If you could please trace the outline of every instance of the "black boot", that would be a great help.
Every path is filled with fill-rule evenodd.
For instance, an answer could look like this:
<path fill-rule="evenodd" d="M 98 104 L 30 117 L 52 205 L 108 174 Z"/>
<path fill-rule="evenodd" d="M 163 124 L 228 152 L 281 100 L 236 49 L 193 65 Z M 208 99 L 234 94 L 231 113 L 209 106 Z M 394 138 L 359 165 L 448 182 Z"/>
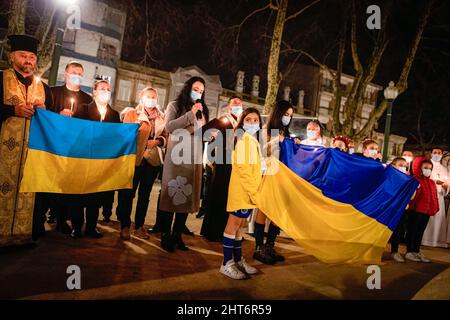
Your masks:
<path fill-rule="evenodd" d="M 273 244 L 267 243 L 266 244 L 266 249 L 269 255 L 277 262 L 281 262 L 285 261 L 285 257 L 277 253 L 275 249 Z"/>
<path fill-rule="evenodd" d="M 170 253 L 176 252 L 175 251 L 175 244 L 174 244 L 172 236 L 171 237 L 170 233 L 161 233 L 161 247 L 166 251 Z"/>
<path fill-rule="evenodd" d="M 176 245 L 176 248 L 183 251 L 188 251 L 189 249 L 185 244 L 183 241 L 181 233 L 174 233 L 173 236 L 174 241 Z"/>
<path fill-rule="evenodd" d="M 194 232 L 191 231 L 191 229 L 190 231 L 186 225 L 185 225 L 183 229 L 182 233 L 190 236 L 194 236 Z"/>
<path fill-rule="evenodd" d="M 160 228 L 156 223 L 153 227 L 148 229 L 147 232 L 151 234 L 159 233 L 161 232 Z"/>
<path fill-rule="evenodd" d="M 78 239 L 82 237 L 82 234 L 81 229 L 75 228 L 74 228 L 71 233 L 70 236 L 74 239 Z"/>
<path fill-rule="evenodd" d="M 275 259 L 271 256 L 270 256 L 266 246 L 257 246 L 253 256 L 253 259 L 257 260 L 265 264 L 272 265 L 276 263 Z"/>
<path fill-rule="evenodd" d="M 60 231 L 63 234 L 71 234 L 72 230 L 65 220 L 64 222 L 61 222 L 57 223 L 56 230 Z"/>

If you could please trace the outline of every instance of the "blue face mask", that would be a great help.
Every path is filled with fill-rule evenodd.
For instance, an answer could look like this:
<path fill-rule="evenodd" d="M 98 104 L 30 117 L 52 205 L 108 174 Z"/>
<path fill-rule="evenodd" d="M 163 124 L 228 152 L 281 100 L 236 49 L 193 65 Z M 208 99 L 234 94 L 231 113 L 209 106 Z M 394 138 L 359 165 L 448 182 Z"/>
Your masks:
<path fill-rule="evenodd" d="M 244 123 L 243 128 L 246 132 L 247 133 L 251 135 L 254 135 L 260 130 L 259 123 L 257 124 L 245 124 Z"/>
<path fill-rule="evenodd" d="M 307 133 L 307 137 L 308 139 L 312 139 L 315 138 L 316 134 L 316 131 L 308 130 Z"/>
<path fill-rule="evenodd" d="M 202 96 L 203 95 L 195 91 L 191 91 L 191 96 L 190 94 L 192 101 L 196 102 L 194 101 L 199 100 L 200 100 Z"/>
<path fill-rule="evenodd" d="M 243 111 L 243 110 L 242 106 L 233 106 L 235 107 L 231 107 L 231 112 L 238 117 L 240 116 L 240 115 Z"/>
<path fill-rule="evenodd" d="M 100 103 L 105 103 L 105 104 L 109 102 L 111 98 L 111 92 L 107 90 L 99 90 L 98 92 L 97 99 L 98 99 Z"/>
<path fill-rule="evenodd" d="M 282 118 L 282 122 L 283 126 L 288 126 L 291 120 L 291 117 L 287 116 L 283 116 Z"/>
<path fill-rule="evenodd" d="M 442 158 L 442 155 L 438 154 L 432 154 L 432 160 L 436 162 L 440 162 Z"/>
<path fill-rule="evenodd" d="M 80 86 L 82 82 L 82 78 L 83 79 L 81 76 L 73 74 L 69 74 L 69 79 L 68 79 L 71 85 L 76 86 Z"/>

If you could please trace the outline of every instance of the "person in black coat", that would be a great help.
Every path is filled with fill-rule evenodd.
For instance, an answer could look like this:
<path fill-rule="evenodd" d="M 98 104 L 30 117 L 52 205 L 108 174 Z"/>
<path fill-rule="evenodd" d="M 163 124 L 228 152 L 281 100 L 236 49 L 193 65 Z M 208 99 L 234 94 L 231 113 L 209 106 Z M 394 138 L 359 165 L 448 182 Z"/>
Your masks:
<path fill-rule="evenodd" d="M 81 238 L 81 230 L 84 223 L 84 207 L 86 207 L 86 224 L 85 235 L 94 238 L 101 238 L 102 234 L 96 229 L 96 226 L 99 214 L 99 210 L 106 202 L 110 201 L 111 195 L 114 191 L 108 191 L 89 194 L 81 196 L 79 204 L 73 208 L 72 219 L 73 230 L 71 236 L 74 238 Z M 101 80 L 96 82 L 94 86 L 93 97 L 94 101 L 89 104 L 83 106 L 77 110 L 73 116 L 77 118 L 94 121 L 120 123 L 120 114 L 112 108 L 109 103 L 111 96 L 111 87 L 108 81 L 105 80 Z"/>
<path fill-rule="evenodd" d="M 88 104 L 92 102 L 92 97 L 81 89 L 81 85 L 84 73 L 84 68 L 79 62 L 71 61 L 66 65 L 64 75 L 65 81 L 64 85 L 51 87 L 51 91 L 53 96 L 53 108 L 49 110 L 65 116 L 72 117 L 75 112 L 84 105 Z M 48 221 L 50 223 L 54 223 L 56 217 L 56 229 L 65 234 L 70 234 L 72 230 L 71 230 L 66 221 L 70 218 L 69 216 L 70 208 L 77 199 L 77 198 L 67 194 L 51 194 L 51 201 L 50 206 L 51 208 Z"/>
<path fill-rule="evenodd" d="M 229 100 L 226 112 L 224 115 L 211 121 L 209 127 L 219 130 L 223 140 L 223 144 L 221 152 L 222 159 L 213 164 L 211 179 L 204 201 L 204 205 L 205 213 L 200 234 L 204 236 L 211 241 L 221 241 L 225 227 L 227 223 L 229 214 L 226 210 L 228 195 L 228 190 L 232 168 L 231 161 L 231 156 L 233 143 L 228 142 L 228 148 L 225 140 L 227 136 L 226 133 L 227 130 L 233 130 L 237 124 L 238 118 L 243 110 L 241 99 L 236 96 L 232 96 Z M 219 151 L 215 149 L 216 157 L 220 158 Z"/>

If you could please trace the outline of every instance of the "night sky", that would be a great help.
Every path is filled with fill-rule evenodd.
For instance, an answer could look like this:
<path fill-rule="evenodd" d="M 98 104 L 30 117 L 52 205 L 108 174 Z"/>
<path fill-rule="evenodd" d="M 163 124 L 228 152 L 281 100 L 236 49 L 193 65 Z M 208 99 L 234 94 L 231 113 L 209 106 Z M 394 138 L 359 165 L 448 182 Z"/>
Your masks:
<path fill-rule="evenodd" d="M 234 88 L 236 70 L 246 71 L 246 91 L 250 88 L 252 74 L 259 74 L 261 78 L 260 95 L 264 97 L 266 82 L 266 72 L 271 33 L 276 14 L 266 10 L 251 17 L 242 27 L 238 46 L 234 43 L 236 31 L 229 29 L 220 33 L 221 28 L 238 24 L 253 10 L 264 6 L 265 1 L 215 0 L 217 1 L 157 1 L 155 8 L 161 3 L 179 10 L 181 14 L 165 21 L 160 16 L 157 26 L 161 32 L 168 32 L 168 43 L 159 52 L 155 51 L 155 61 L 148 62 L 148 66 L 171 70 L 179 66 L 198 65 L 209 74 L 220 74 L 223 86 L 227 88 Z M 426 29 L 410 74 L 408 90 L 395 101 L 392 125 L 392 132 L 408 137 L 408 144 L 417 144 L 411 134 L 417 135 L 417 116 L 422 112 L 421 131 L 427 143 L 434 136 L 433 144 L 450 144 L 450 105 L 446 102 L 449 100 L 450 74 L 450 1 L 435 1 L 434 9 Z M 303 49 L 331 67 L 336 68 L 337 50 L 336 40 L 341 25 L 342 5 L 345 1 L 323 0 L 300 16 L 290 21 L 286 26 L 283 39 L 293 47 Z M 373 82 L 385 87 L 390 80 L 397 81 L 407 52 L 418 25 L 418 19 L 426 1 L 406 0 L 396 0 L 387 27 L 390 41 Z M 379 4 L 383 16 L 386 1 L 358 1 L 361 5 L 358 24 L 358 47 L 363 65 L 371 52 L 376 31 L 370 31 L 365 26 L 367 16 L 364 9 L 371 4 Z M 130 38 L 136 39 L 136 33 L 146 37 L 142 23 L 136 23 L 137 28 L 125 36 L 123 59 L 131 61 L 141 61 L 143 54 L 143 46 L 135 43 L 130 46 Z M 349 53 L 350 49 L 348 44 L 344 69 L 347 74 L 354 74 L 353 63 Z M 291 1 L 288 8 L 288 14 L 296 11 L 312 1 Z M 294 55 L 282 55 L 280 61 L 282 68 L 293 60 Z M 134 1 L 136 7 L 145 12 L 145 1 Z M 186 27 L 179 29 L 170 27 L 179 20 Z M 298 62 L 312 64 L 308 58 L 301 58 Z M 378 131 L 384 130 L 384 117 L 380 122 Z M 172 29 L 177 30 L 177 34 L 173 34 Z M 382 99 L 381 93 L 377 101 Z"/>
<path fill-rule="evenodd" d="M 242 26 L 238 45 L 236 41 L 237 29 L 228 28 L 238 24 L 253 10 L 263 7 L 269 1 L 233 0 L 119 0 L 101 0 L 127 11 L 127 23 L 121 59 L 136 63 L 143 63 L 146 42 L 146 20 L 150 21 L 148 31 L 151 38 L 148 44 L 149 52 L 144 64 L 150 67 L 171 71 L 180 66 L 197 65 L 208 74 L 219 74 L 224 88 L 234 88 L 237 70 L 245 71 L 245 91 L 250 92 L 252 75 L 257 74 L 261 77 L 260 96 L 265 97 L 267 64 L 271 38 L 276 13 L 268 9 L 253 16 Z M 392 132 L 408 137 L 408 144 L 417 144 L 412 135 L 417 135 L 417 120 L 421 113 L 421 134 L 427 142 L 434 136 L 433 144 L 450 144 L 450 43 L 450 0 L 435 0 L 432 13 L 418 50 L 409 78 L 409 87 L 394 103 Z M 300 16 L 287 22 L 282 39 L 293 48 L 299 48 L 308 52 L 321 62 L 335 69 L 337 60 L 337 39 L 342 23 L 342 17 L 347 11 L 343 8 L 350 0 L 322 0 Z M 385 87 L 390 80 L 397 81 L 407 52 L 418 25 L 418 20 L 427 0 L 394 0 L 386 29 L 390 41 L 373 82 Z M 373 49 L 373 40 L 377 33 L 365 27 L 368 15 L 365 11 L 368 5 L 379 4 L 383 17 L 387 1 L 375 1 L 357 0 L 359 7 L 357 36 L 359 52 L 363 67 Z M 355 74 L 350 54 L 350 47 L 347 43 L 344 73 Z M 288 8 L 288 16 L 313 1 L 291 1 Z M 297 54 L 283 54 L 280 58 L 280 67 L 282 71 L 292 62 Z M 301 57 L 298 62 L 312 64 L 311 60 Z M 378 131 L 384 131 L 384 118 L 379 123 Z M 6 27 L 3 19 L 1 27 Z M 6 4 L 2 1 L 2 9 Z M 382 99 L 381 93 L 377 101 Z"/>

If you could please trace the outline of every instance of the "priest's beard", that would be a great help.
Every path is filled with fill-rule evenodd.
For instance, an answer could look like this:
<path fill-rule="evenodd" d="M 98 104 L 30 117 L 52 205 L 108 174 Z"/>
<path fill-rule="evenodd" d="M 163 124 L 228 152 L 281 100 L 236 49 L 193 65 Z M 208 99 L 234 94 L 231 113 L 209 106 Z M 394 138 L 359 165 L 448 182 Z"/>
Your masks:
<path fill-rule="evenodd" d="M 34 72 L 35 66 L 33 64 L 29 63 L 19 64 L 16 63 L 14 64 L 18 71 L 24 74 L 30 74 Z"/>

